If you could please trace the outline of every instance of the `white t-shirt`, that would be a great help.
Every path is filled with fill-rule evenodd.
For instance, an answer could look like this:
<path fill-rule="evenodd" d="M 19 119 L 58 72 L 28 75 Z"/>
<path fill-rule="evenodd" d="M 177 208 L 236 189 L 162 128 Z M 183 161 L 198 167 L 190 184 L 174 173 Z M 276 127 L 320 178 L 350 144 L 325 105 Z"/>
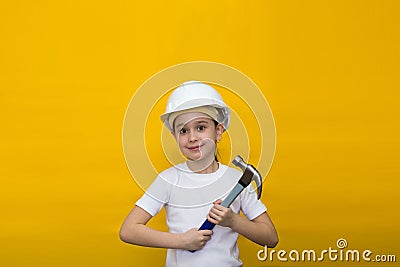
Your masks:
<path fill-rule="evenodd" d="M 167 217 L 167 224 L 171 233 L 182 233 L 193 228 L 199 228 L 205 220 L 215 200 L 225 198 L 241 177 L 242 173 L 235 169 L 221 164 L 216 172 L 209 174 L 198 174 L 190 171 L 186 164 L 182 163 L 168 169 L 160 173 L 152 184 L 141 198 L 135 204 L 154 216 L 165 206 Z M 211 238 L 202 249 L 193 253 L 189 251 L 176 249 L 168 249 L 166 263 L 166 267 L 196 267 L 213 266 L 225 267 L 243 266 L 239 258 L 239 253 L 237 243 L 238 234 L 227 227 L 223 227 L 216 225 Z M 251 220 L 257 217 L 261 214 L 266 211 L 266 207 L 261 201 L 257 200 L 256 192 L 252 186 L 247 186 L 230 206 L 233 212 L 237 213 L 241 210 L 246 217 Z"/>

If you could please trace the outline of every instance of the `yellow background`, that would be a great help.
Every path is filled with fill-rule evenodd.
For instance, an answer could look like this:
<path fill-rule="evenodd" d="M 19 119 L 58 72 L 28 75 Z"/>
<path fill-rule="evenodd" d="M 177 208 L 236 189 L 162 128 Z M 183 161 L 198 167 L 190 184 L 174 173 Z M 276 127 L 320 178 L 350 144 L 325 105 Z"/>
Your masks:
<path fill-rule="evenodd" d="M 277 151 L 274 163 L 265 185 L 263 197 L 279 233 L 280 241 L 277 249 L 291 250 L 335 248 L 337 238 L 346 238 L 351 249 L 369 249 L 376 253 L 400 255 L 399 242 L 399 141 L 400 5 L 400 1 L 292 1 L 84 1 L 3 1 L 0 7 L 0 107 L 1 121 L 0 144 L 0 230 L 0 266 L 164 266 L 164 250 L 136 247 L 122 243 L 118 238 L 119 226 L 142 192 L 130 176 L 124 161 L 121 137 L 124 112 L 136 89 L 150 76 L 171 65 L 194 60 L 216 61 L 238 69 L 250 77 L 263 91 L 274 114 L 277 130 Z M 256 254 L 260 247 L 240 238 L 241 257 L 247 266 L 288 266 L 292 263 L 258 262 Z M 150 223 L 154 228 L 165 229 L 163 213 Z M 327 261 L 312 266 L 333 264 Z M 355 264 L 339 262 L 334 266 Z"/>

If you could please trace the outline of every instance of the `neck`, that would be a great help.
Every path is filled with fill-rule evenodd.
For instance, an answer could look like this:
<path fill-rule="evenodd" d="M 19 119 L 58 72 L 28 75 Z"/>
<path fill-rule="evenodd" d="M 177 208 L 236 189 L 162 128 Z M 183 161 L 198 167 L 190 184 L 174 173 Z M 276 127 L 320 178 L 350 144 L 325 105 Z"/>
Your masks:
<path fill-rule="evenodd" d="M 218 162 L 214 159 L 213 159 L 210 164 L 210 161 L 208 161 L 208 164 L 202 160 L 193 161 L 189 160 L 187 161 L 187 165 L 189 169 L 196 173 L 201 174 L 207 174 L 212 173 L 218 170 L 219 166 Z"/>

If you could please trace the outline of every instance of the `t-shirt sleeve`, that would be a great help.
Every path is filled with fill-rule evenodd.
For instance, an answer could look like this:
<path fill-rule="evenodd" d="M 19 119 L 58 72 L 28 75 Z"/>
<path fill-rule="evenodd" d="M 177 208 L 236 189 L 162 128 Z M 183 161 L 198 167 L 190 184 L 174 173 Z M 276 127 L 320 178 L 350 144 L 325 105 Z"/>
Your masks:
<path fill-rule="evenodd" d="M 249 185 L 249 186 L 245 188 L 242 192 L 240 196 L 241 200 L 241 209 L 243 213 L 249 220 L 253 220 L 267 210 L 266 206 L 259 200 L 257 199 L 257 195 L 256 191 L 253 186 Z"/>
<path fill-rule="evenodd" d="M 154 216 L 161 210 L 164 205 L 165 204 L 160 201 L 159 201 L 145 193 L 136 203 L 136 205 L 140 207 L 150 214 L 150 215 Z"/>
<path fill-rule="evenodd" d="M 135 204 L 140 207 L 150 214 L 150 215 L 155 216 L 169 200 L 171 186 L 163 179 L 159 175 L 146 191 L 143 195 Z"/>

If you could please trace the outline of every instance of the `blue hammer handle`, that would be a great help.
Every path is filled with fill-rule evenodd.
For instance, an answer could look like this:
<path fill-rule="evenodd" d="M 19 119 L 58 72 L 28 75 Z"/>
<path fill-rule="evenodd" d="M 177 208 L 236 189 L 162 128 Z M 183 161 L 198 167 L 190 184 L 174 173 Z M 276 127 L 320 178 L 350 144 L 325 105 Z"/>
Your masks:
<path fill-rule="evenodd" d="M 242 185 L 238 183 L 233 189 L 230 193 L 224 200 L 221 204 L 221 205 L 225 207 L 229 207 L 236 198 L 243 190 L 245 187 Z M 206 219 L 202 225 L 200 226 L 199 230 L 212 230 L 215 226 L 216 225 L 210 222 Z M 191 250 L 190 252 L 195 252 L 195 250 Z"/>
<path fill-rule="evenodd" d="M 240 184 L 239 183 L 235 185 L 235 186 L 228 196 L 227 196 L 221 204 L 224 207 L 229 207 L 240 193 L 243 191 L 244 187 Z M 215 226 L 216 225 L 210 222 L 206 219 L 202 225 L 200 226 L 199 230 L 212 230 Z"/>

